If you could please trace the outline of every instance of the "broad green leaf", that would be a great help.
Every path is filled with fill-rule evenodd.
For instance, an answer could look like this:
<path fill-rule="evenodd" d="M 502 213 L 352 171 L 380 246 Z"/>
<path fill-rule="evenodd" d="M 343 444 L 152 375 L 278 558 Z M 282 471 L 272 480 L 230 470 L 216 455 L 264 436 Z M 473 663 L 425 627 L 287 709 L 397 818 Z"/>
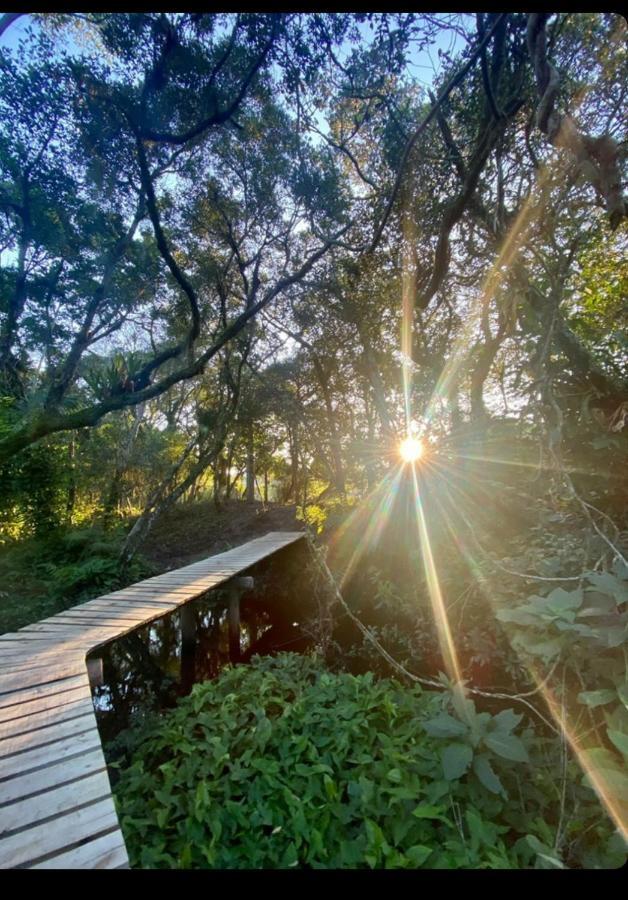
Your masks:
<path fill-rule="evenodd" d="M 548 661 L 560 654 L 563 646 L 561 639 L 557 638 L 539 642 L 535 637 L 531 635 L 517 634 L 513 642 L 522 647 L 531 655 L 538 656 Z"/>
<path fill-rule="evenodd" d="M 420 867 L 428 858 L 433 852 L 432 848 L 422 845 L 415 845 L 404 851 L 405 856 L 409 859 L 413 866 Z"/>
<path fill-rule="evenodd" d="M 473 758 L 473 750 L 470 745 L 461 743 L 452 743 L 445 748 L 441 754 L 441 759 L 445 778 L 450 781 L 460 778 L 468 769 Z"/>
<path fill-rule="evenodd" d="M 583 601 L 583 593 L 581 587 L 571 591 L 566 591 L 565 589 L 558 587 L 551 592 L 547 598 L 547 607 L 552 610 L 558 611 L 575 610 L 581 606 Z"/>
<path fill-rule="evenodd" d="M 484 744 L 495 753 L 507 759 L 519 762 L 529 762 L 529 757 L 526 748 L 520 739 L 514 735 L 503 732 L 494 732 L 484 737 Z"/>
<path fill-rule="evenodd" d="M 483 785 L 491 792 L 505 796 L 505 792 L 500 780 L 493 770 L 488 757 L 483 754 L 475 756 L 473 760 L 473 770 Z"/>
<path fill-rule="evenodd" d="M 621 580 L 609 572 L 599 573 L 591 572 L 586 575 L 588 581 L 598 590 L 604 593 L 612 595 L 618 603 L 628 602 L 628 583 Z"/>
<path fill-rule="evenodd" d="M 611 689 L 603 689 L 595 691 L 586 691 L 578 694 L 578 702 L 586 705 L 592 708 L 607 704 L 616 700 L 616 691 Z"/>
<path fill-rule="evenodd" d="M 523 714 L 517 714 L 511 709 L 507 709 L 501 711 L 494 716 L 493 717 L 493 723 L 495 723 L 495 729 L 504 732 L 510 732 L 520 723 L 523 718 Z"/>
<path fill-rule="evenodd" d="M 423 723 L 423 727 L 429 735 L 436 737 L 455 737 L 463 735 L 469 730 L 466 725 L 455 718 L 446 713 L 444 713 L 436 717 Z"/>
<path fill-rule="evenodd" d="M 608 736 L 612 742 L 622 754 L 628 756 L 628 735 L 621 732 L 608 729 L 607 732 Z"/>

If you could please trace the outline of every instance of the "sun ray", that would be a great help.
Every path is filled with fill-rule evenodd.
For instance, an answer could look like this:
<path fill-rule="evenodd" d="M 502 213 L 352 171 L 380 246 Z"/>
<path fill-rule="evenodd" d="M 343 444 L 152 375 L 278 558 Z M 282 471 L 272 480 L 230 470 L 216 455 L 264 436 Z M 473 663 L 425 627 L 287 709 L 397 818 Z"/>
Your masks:
<path fill-rule="evenodd" d="M 376 508 L 370 515 L 363 535 L 357 542 L 339 581 L 339 587 L 341 591 L 355 571 L 358 564 L 366 551 L 377 545 L 388 522 L 402 474 L 402 466 L 400 466 L 386 477 L 389 483 L 386 487 L 385 482 L 380 485 L 381 497 Z"/>
<path fill-rule="evenodd" d="M 415 500 L 415 506 L 421 553 L 423 561 L 425 575 L 440 647 L 447 674 L 455 685 L 462 686 L 462 677 L 456 649 L 451 630 L 436 568 L 426 521 L 417 476 L 416 467 L 412 466 L 412 472 Z"/>
<path fill-rule="evenodd" d="M 544 701 L 549 712 L 571 749 L 574 755 L 607 813 L 620 832 L 624 840 L 628 841 L 628 807 L 616 795 L 616 787 L 613 782 L 613 769 L 606 769 L 595 761 L 595 751 L 601 748 L 584 747 L 577 725 L 569 721 L 571 710 L 561 703 L 547 683 L 546 675 L 542 675 L 528 655 L 522 654 L 511 640 L 511 645 Z M 473 554 L 468 548 L 459 528 L 455 528 L 447 511 L 441 501 L 441 496 L 436 491 L 435 498 L 441 512 L 446 526 L 458 550 L 466 561 L 483 597 L 494 612 L 498 606 L 494 600 L 494 592 L 490 590 L 490 577 L 482 570 Z M 472 525 L 457 506 L 458 512 L 468 528 L 472 531 Z M 449 488 L 457 486 L 446 483 L 445 488 L 444 499 L 449 495 Z M 508 629 L 503 629 L 509 640 Z"/>

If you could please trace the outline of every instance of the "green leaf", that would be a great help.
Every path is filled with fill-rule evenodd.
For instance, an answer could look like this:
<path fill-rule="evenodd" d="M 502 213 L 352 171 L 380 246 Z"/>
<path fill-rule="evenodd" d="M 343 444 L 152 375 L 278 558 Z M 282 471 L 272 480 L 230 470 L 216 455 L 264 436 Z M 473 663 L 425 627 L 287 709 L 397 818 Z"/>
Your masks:
<path fill-rule="evenodd" d="M 628 756 L 628 735 L 621 732 L 610 729 L 608 729 L 607 732 L 609 738 L 621 753 Z"/>
<path fill-rule="evenodd" d="M 444 713 L 422 724 L 428 734 L 435 737 L 455 737 L 463 735 L 467 733 L 468 729 L 466 725 L 450 715 Z"/>
<path fill-rule="evenodd" d="M 613 702 L 616 698 L 616 691 L 611 689 L 600 689 L 602 690 L 582 692 L 578 695 L 578 702 L 593 708 Z"/>
<path fill-rule="evenodd" d="M 582 604 L 583 600 L 583 593 L 581 588 L 578 588 L 573 591 L 567 591 L 560 587 L 553 590 L 547 597 L 547 607 L 554 611 L 562 611 L 579 609 Z"/>
<path fill-rule="evenodd" d="M 335 800 L 337 796 L 337 789 L 335 784 L 328 774 L 323 774 L 323 780 L 326 793 L 329 800 Z"/>
<path fill-rule="evenodd" d="M 465 696 L 463 686 L 457 683 L 452 689 L 451 697 L 453 706 L 460 720 L 464 722 L 472 723 L 476 716 L 475 705 L 472 699 Z"/>
<path fill-rule="evenodd" d="M 533 835 L 526 835 L 526 840 L 529 845 L 537 855 L 538 868 L 553 868 L 564 869 L 565 867 L 557 858 L 552 848 L 547 847 L 543 844 Z"/>
<path fill-rule="evenodd" d="M 618 603 L 628 602 L 628 583 L 607 572 L 601 573 L 591 572 L 586 575 L 588 581 L 598 590 L 604 593 L 612 595 Z"/>
<path fill-rule="evenodd" d="M 548 661 L 560 654 L 563 646 L 561 639 L 557 638 L 539 642 L 533 635 L 518 634 L 512 642 L 534 656 L 538 656 Z"/>
<path fill-rule="evenodd" d="M 495 729 L 504 732 L 509 732 L 519 724 L 523 718 L 523 714 L 517 714 L 511 709 L 506 709 L 493 716 L 493 723 L 495 723 Z"/>
<path fill-rule="evenodd" d="M 461 777 L 468 769 L 473 758 L 473 748 L 467 744 L 459 743 L 452 743 L 444 749 L 441 755 L 444 776 L 448 781 L 452 781 Z"/>
<path fill-rule="evenodd" d="M 529 762 L 529 757 L 526 748 L 520 739 L 514 735 L 503 732 L 494 732 L 484 737 L 484 742 L 487 747 L 503 758 L 519 762 Z"/>
<path fill-rule="evenodd" d="M 420 867 L 428 858 L 433 852 L 432 848 L 422 845 L 414 845 L 406 850 L 404 854 L 410 861 L 413 866 Z"/>
<path fill-rule="evenodd" d="M 488 757 L 485 754 L 475 755 L 473 762 L 473 770 L 482 784 L 491 792 L 496 794 L 500 794 L 505 797 L 506 794 L 500 780 L 493 770 Z"/>
<path fill-rule="evenodd" d="M 418 806 L 413 810 L 412 815 L 417 818 L 422 819 L 438 819 L 442 818 L 443 808 L 433 805 L 423 804 Z"/>

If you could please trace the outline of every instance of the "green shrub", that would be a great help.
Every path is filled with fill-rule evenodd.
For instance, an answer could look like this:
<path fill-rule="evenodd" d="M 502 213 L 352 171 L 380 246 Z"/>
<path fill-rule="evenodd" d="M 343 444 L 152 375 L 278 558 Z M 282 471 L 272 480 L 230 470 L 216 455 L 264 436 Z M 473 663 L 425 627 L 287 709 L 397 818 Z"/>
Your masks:
<path fill-rule="evenodd" d="M 531 727 L 521 729 L 522 717 L 509 710 L 477 713 L 473 704 L 448 694 L 404 687 L 394 681 L 327 672 L 319 661 L 290 653 L 273 658 L 254 658 L 252 665 L 226 670 L 217 680 L 199 685 L 173 710 L 142 725 L 126 743 L 132 761 L 122 771 L 114 792 L 132 865 L 153 868 L 359 868 L 461 868 L 564 867 L 554 843 L 558 818 L 568 838 L 564 845 L 573 848 L 572 824 L 587 834 L 588 845 L 580 847 L 580 862 L 592 866 L 616 866 L 623 862 L 622 847 L 591 790 L 581 784 L 581 773 L 569 769 L 568 803 L 574 791 L 578 800 L 578 819 L 560 815 L 559 752 L 554 759 Z"/>

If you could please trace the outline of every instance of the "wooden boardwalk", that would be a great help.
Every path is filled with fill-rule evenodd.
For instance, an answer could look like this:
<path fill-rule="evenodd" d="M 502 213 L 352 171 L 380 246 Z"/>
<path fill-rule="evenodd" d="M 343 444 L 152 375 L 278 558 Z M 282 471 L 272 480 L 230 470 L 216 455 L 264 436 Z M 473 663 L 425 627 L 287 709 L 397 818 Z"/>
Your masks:
<path fill-rule="evenodd" d="M 237 548 L 87 602 L 15 632 L 0 635 L 0 868 L 128 868 L 127 852 L 117 818 L 95 716 L 86 666 L 86 653 L 172 611 L 224 583 L 256 563 L 304 537 L 303 532 L 271 532 Z"/>

